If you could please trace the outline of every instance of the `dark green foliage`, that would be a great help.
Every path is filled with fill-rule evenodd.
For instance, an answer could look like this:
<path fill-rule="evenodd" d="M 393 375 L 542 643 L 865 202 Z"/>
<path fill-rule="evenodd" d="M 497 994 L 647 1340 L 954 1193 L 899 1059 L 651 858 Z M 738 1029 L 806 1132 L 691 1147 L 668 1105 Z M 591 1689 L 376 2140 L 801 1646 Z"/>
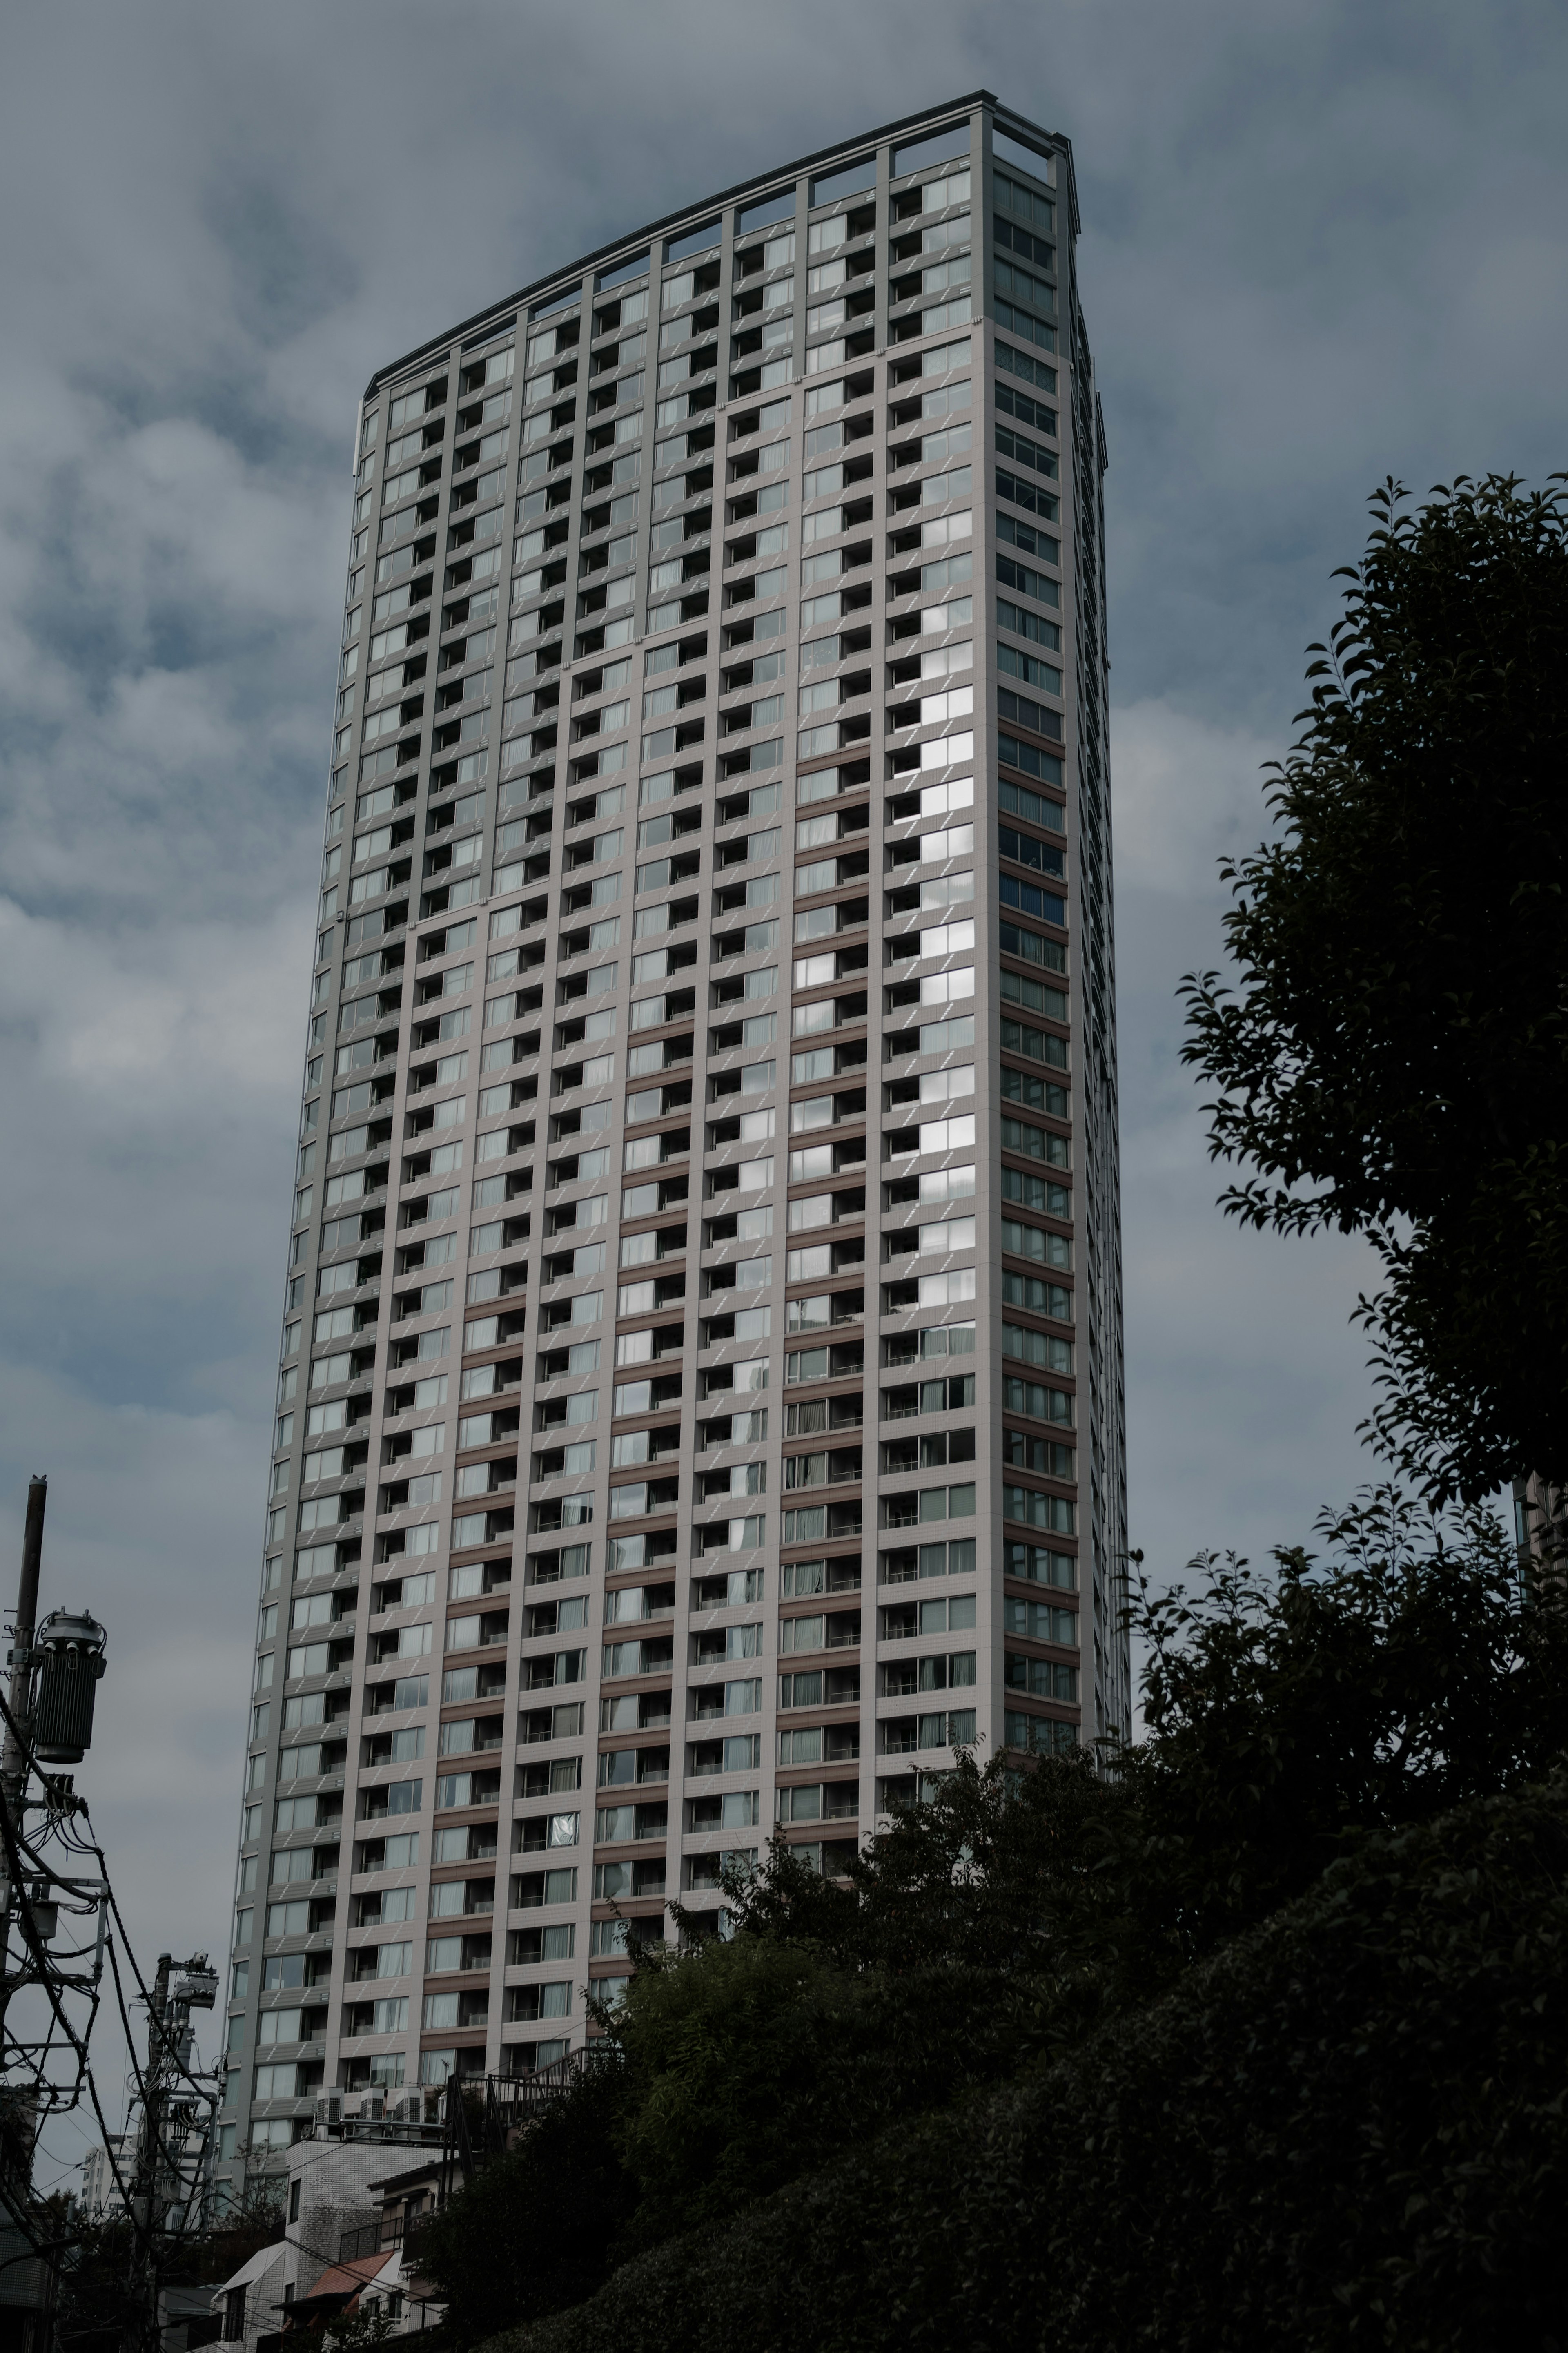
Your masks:
<path fill-rule="evenodd" d="M 1209 1109 L 1213 1153 L 1259 1172 L 1223 1198 L 1226 1209 L 1260 1227 L 1363 1232 L 1384 1260 L 1387 1287 L 1360 1311 L 1375 1337 L 1384 1398 L 1373 1423 L 1383 1447 L 1437 1497 L 1481 1498 L 1520 1472 L 1568 1475 L 1568 503 L 1559 492 L 1524 496 L 1512 478 L 1441 488 L 1412 516 L 1392 480 L 1373 502 L 1378 521 L 1330 649 L 1320 647 L 1306 729 L 1269 792 L 1281 838 L 1225 871 L 1235 898 L 1226 921 L 1236 993 L 1211 973 L 1187 978 L 1190 1037 L 1184 1052 L 1221 1092 Z"/>
<path fill-rule="evenodd" d="M 858 2119 L 868 2089 L 879 2124 L 887 2118 L 885 2094 L 858 2082 L 860 2098 L 826 2107 L 835 2056 L 855 2050 L 871 1991 L 810 1948 L 760 1936 L 715 1945 L 697 1966 L 680 1962 L 641 1971 L 630 1989 L 617 2039 L 626 2054 L 627 2081 L 618 2135 L 641 2194 L 633 2243 L 653 2244 L 683 2229 L 727 2216 L 779 2187 L 837 2145 L 846 2107 Z"/>
<path fill-rule="evenodd" d="M 277 2243 L 285 2236 L 284 2212 L 274 2184 L 252 2185 L 242 2200 L 227 2210 L 212 2230 L 205 2234 L 192 2233 L 167 2242 L 160 2258 L 160 2276 L 165 2283 L 193 2284 L 209 2280 L 225 2280 L 265 2247 Z"/>
<path fill-rule="evenodd" d="M 132 2310 L 132 2285 L 138 2249 L 130 2220 L 121 2214 L 93 2221 L 62 2198 L 46 2201 L 53 2225 L 49 2234 L 60 2243 L 58 2341 L 70 2353 L 118 2353 Z M 161 2285 L 223 2283 L 260 2250 L 284 2238 L 284 2211 L 265 2190 L 231 2208 L 212 2231 L 163 2236 L 158 2249 L 158 2278 Z"/>
<path fill-rule="evenodd" d="M 421 2227 L 418 2247 L 419 2270 L 435 2284 L 447 2307 L 447 2337 L 468 2346 L 508 2325 L 558 2309 L 590 2294 L 604 2277 L 620 2229 L 634 2200 L 610 2135 L 618 2105 L 614 2069 L 601 2066 L 587 2070 L 572 2096 L 550 2107 L 512 2152 L 483 2165 L 459 2198 Z"/>
<path fill-rule="evenodd" d="M 1307 1896 L 1195 1969 L 1165 1999 L 1001 2092 L 887 2136 L 870 2149 L 782 2192 L 721 2232 L 682 2238 L 629 2264 L 589 2304 L 501 2340 L 512 2353 L 1029 2353 L 1044 2343 L 1082 2353 L 1256 2353 L 1258 2348 L 1397 2347 L 1400 2353 L 1545 2352 L 1568 2328 L 1560 2246 L 1568 2168 L 1568 1793 L 1557 1783 L 1471 1803 L 1433 1823 L 1368 1841 Z"/>
<path fill-rule="evenodd" d="M 776 1844 L 760 1878 L 731 1888 L 735 1935 L 691 1957 L 656 1952 L 639 1965 L 613 2030 L 626 2068 L 617 2138 L 640 2194 L 626 2245 L 641 2246 L 732 2212 L 900 2118 L 924 2114 L 1014 2073 L 1027 2052 L 1053 2045 L 1101 2007 L 1115 1976 L 1125 1907 L 1121 1871 L 1109 1865 L 1128 1811 L 1122 1795 L 1082 1757 L 1047 1761 L 1014 1793 L 1000 1758 L 982 1771 L 965 1757 L 937 1798 L 875 1842 L 845 1889 L 825 1882 Z"/>
<path fill-rule="evenodd" d="M 824 1880 L 777 1844 L 763 1873 L 730 1883 L 731 1917 L 739 1932 L 815 1947 L 845 1969 L 883 1971 L 902 1982 L 941 1956 L 949 1965 L 1005 1979 L 1043 1974 L 1058 1978 L 1064 1941 L 1094 1943 L 1105 1903 L 1104 1869 L 1116 1823 L 1126 1814 L 1119 1783 L 1107 1782 L 1086 1750 L 1042 1761 L 1026 1777 L 1006 1771 L 1000 1757 L 984 1766 L 966 1755 L 928 1803 L 906 1809 L 849 1863 L 844 1883 Z M 1048 1911 L 1054 1942 L 1041 1940 Z"/>
<path fill-rule="evenodd" d="M 1195 1603 L 1179 1587 L 1142 1599 L 1136 1622 L 1148 1650 L 1142 1696 L 1149 1738 L 1124 1757 L 1121 1777 L 1148 1842 L 1132 1883 L 1148 1914 L 1151 1942 L 1163 1931 L 1185 1958 L 1207 1950 L 1309 1887 L 1353 1833 L 1426 1820 L 1460 1801 L 1542 1776 L 1568 1748 L 1568 1610 L 1555 1587 L 1524 1607 L 1513 1554 L 1490 1514 L 1469 1512 L 1445 1521 L 1384 1489 L 1343 1514 L 1324 1514 L 1325 1557 L 1281 1551 L 1275 1581 L 1257 1579 L 1241 1562 L 1211 1563 L 1208 1591 Z"/>
<path fill-rule="evenodd" d="M 368 2306 L 358 2303 L 333 2315 L 323 2323 L 320 2334 L 328 2353 L 376 2353 L 392 2335 L 395 2325 L 384 2300 Z"/>
<path fill-rule="evenodd" d="M 515 2157 L 483 2172 L 439 2225 L 435 2268 L 452 2291 L 459 2345 L 506 2317 L 539 2317 L 600 2287 L 620 2263 L 657 2298 L 679 2234 L 742 2224 L 748 2267 L 781 2215 L 833 2207 L 860 2163 L 892 2187 L 867 2193 L 892 2247 L 907 2231 L 930 2242 L 909 2274 L 941 2306 L 931 2267 L 944 2238 L 920 2200 L 956 2171 L 966 2214 L 1035 2178 L 1006 2136 L 1037 2134 L 1051 2168 L 1080 2146 L 1089 2079 L 1113 2054 L 1146 2048 L 1157 2017 L 1178 2016 L 1207 2036 L 1230 2027 L 1167 2005 L 1361 1845 L 1544 1777 L 1568 1745 L 1568 1606 L 1554 1583 L 1526 1601 L 1499 1529 L 1478 1514 L 1444 1522 L 1385 1492 L 1326 1524 L 1324 1558 L 1282 1554 L 1273 1582 L 1210 1560 L 1205 1592 L 1140 1599 L 1148 1737 L 1100 1771 L 1087 1755 L 1043 1760 L 1025 1774 L 963 1757 L 935 1796 L 869 1843 L 843 1885 L 822 1880 L 780 1846 L 756 1878 L 729 1883 L 730 1941 L 641 1957 L 595 2069 Z M 1186 2115 L 1179 2073 L 1155 2084 L 1163 2132 L 1191 2139 L 1182 2195 L 1198 2200 L 1215 2094 L 1200 2076 Z M 1365 2073 L 1365 2033 L 1308 1985 L 1298 1996 L 1350 2039 L 1289 2061 L 1337 2084 Z M 978 2243 L 996 2310 L 1037 2254 L 1005 2245 L 1002 2222 Z M 1287 2170 L 1272 2189 L 1279 2231 L 1304 2238 L 1320 2226 L 1315 2210 L 1291 2213 Z M 968 2136 L 982 2129 L 1012 2168 L 994 2184 L 974 2173 Z M 1446 2096 L 1414 2041 L 1400 2060 L 1433 2114 Z M 1031 2234 L 1063 2192 L 1053 2171 L 1040 2178 Z M 1091 2263 L 1081 2236 L 1058 2242 L 1062 2263 Z M 1417 1907 L 1402 1970 L 1426 1934 Z M 1142 2162 L 1133 2134 L 1117 2162 Z M 1262 2045 L 1244 2063 L 1261 2082 Z"/>

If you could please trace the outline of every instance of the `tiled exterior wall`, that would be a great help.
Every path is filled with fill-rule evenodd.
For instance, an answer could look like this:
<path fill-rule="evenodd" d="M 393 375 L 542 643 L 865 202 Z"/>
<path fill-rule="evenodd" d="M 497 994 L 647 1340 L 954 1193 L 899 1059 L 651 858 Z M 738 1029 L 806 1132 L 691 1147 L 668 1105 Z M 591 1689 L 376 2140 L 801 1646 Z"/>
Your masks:
<path fill-rule="evenodd" d="M 547 2064 L 584 2035 L 584 1986 L 624 1975 L 626 1934 L 666 1935 L 668 1898 L 715 1910 L 722 1857 L 762 1853 L 775 1826 L 825 1865 L 970 1741 L 1026 1753 L 1128 1724 L 1130 1669 L 1115 1598 L 1125 1543 L 1100 422 L 1074 283 L 1071 155 L 981 93 L 660 224 L 375 378 L 362 410 L 237 1906 L 227 2175 L 297 2135 L 323 2090 L 411 2101 L 447 2074 Z"/>

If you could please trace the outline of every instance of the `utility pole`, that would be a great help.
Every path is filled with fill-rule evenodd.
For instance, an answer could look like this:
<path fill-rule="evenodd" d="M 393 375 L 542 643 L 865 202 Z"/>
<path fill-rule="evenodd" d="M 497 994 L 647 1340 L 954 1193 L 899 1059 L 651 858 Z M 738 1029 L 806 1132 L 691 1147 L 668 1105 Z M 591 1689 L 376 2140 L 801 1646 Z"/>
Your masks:
<path fill-rule="evenodd" d="M 0 1802 L 14 1835 L 24 1830 L 23 1806 L 27 1769 L 27 1743 L 31 1729 L 33 1660 L 47 1479 L 35 1474 L 29 1483 L 20 1577 L 15 1615 L 9 1695 L 9 1714 L 0 1761 Z M 5 2019 L 12 1988 L 9 1963 L 10 1926 L 13 1908 L 21 1892 L 12 1885 L 6 1842 L 0 1850 L 0 2049 L 3 2052 Z"/>
<path fill-rule="evenodd" d="M 209 2143 L 215 2126 L 219 2092 L 204 2093 L 193 2073 L 192 2009 L 214 2007 L 218 1979 L 204 1953 L 177 1965 L 167 1951 L 161 1953 L 149 1999 L 148 2044 L 131 2201 L 134 2268 L 125 2336 L 126 2353 L 150 2353 L 157 2345 L 160 2255 L 163 2241 L 173 2232 L 203 2227 L 206 2221 L 205 2186 L 211 2175 Z"/>
<path fill-rule="evenodd" d="M 47 1481 L 35 1474 L 29 1485 L 11 1663 L 8 1718 L 0 1756 L 0 1813 L 4 1819 L 4 1836 L 0 1840 L 0 2073 L 11 2056 L 5 2023 L 14 1986 L 10 1952 L 11 1913 L 26 1903 L 26 1889 L 14 1881 L 10 1859 L 25 1829 L 24 1813 L 31 1730 L 32 1665 Z M 6 2129 L 0 2214 L 8 2226 L 30 2201 L 37 2108 L 25 2091 L 14 2101 L 8 2083 L 4 2093 Z M 53 2333 L 50 2318 L 57 2287 L 52 2267 L 47 2267 L 37 2292 L 36 2325 Z M 9 2127 L 26 2113 L 28 2128 L 14 2139 Z M 24 1940 L 24 1974 L 27 1957 Z"/>
<path fill-rule="evenodd" d="M 126 2316 L 125 2353 L 137 2353 L 157 2342 L 158 2263 L 157 2234 L 162 2222 L 163 2120 L 165 2062 L 163 2022 L 173 1957 L 166 1951 L 160 1955 L 149 2003 L 148 2048 L 142 2083 L 142 2103 L 131 2190 L 130 2213 L 132 2228 L 132 2275 Z"/>
<path fill-rule="evenodd" d="M 37 2247 L 32 2168 L 38 2124 L 46 2116 L 77 2107 L 90 2082 L 87 2045 L 103 1967 L 110 1894 L 107 1878 L 79 1873 L 80 1842 L 64 1838 L 64 1824 L 81 1808 L 70 1777 L 47 1768 L 80 1762 L 90 1745 L 96 1687 L 104 1672 L 104 1630 L 90 1615 L 57 1611 L 39 1623 L 38 1603 L 47 1479 L 35 1475 L 28 1489 L 20 1578 L 12 1631 L 8 1708 L 0 1754 L 0 2105 L 6 2129 L 0 2158 L 0 2220 Z M 10 2298 L 52 2342 L 53 2251 L 34 2267 L 44 2274 L 37 2289 Z M 12 1996 L 29 1986 L 44 1995 L 36 2027 L 13 2033 L 8 2017 Z M 87 1996 L 93 2002 L 81 2031 L 73 2030 L 62 2009 L 63 2000 Z M 62 2080 L 58 2066 L 68 2054 L 76 2060 L 75 2082 Z M 97 1933 L 73 1925 L 90 1918 Z M 25 2135 L 13 2128 L 25 2113 Z"/>

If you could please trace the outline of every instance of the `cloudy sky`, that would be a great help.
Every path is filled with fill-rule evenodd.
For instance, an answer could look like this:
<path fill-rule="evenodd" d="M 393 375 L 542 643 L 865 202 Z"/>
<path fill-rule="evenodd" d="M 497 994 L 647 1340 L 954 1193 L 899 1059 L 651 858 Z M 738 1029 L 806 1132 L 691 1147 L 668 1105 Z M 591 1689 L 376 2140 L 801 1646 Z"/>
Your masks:
<path fill-rule="evenodd" d="M 1307 644 L 1334 617 L 1331 572 L 1362 545 L 1366 491 L 1391 471 L 1420 489 L 1454 472 L 1563 465 L 1565 18 L 1548 0 L 666 0 L 658 6 L 272 0 L 267 7 L 75 0 L 7 10 L 0 108 L 0 1080 L 5 1317 L 0 1324 L 1 1584 L 9 1592 L 29 1470 L 52 1474 L 45 1599 L 92 1607 L 110 1626 L 111 1661 L 87 1786 L 142 1955 L 225 1942 L 341 586 L 354 404 L 372 368 L 583 249 L 775 162 L 984 85 L 1074 140 L 1084 216 L 1081 275 L 1108 420 L 1131 1481 L 1134 1539 L 1166 1573 L 1203 1545 L 1266 1550 L 1369 1475 L 1353 1432 L 1369 1394 L 1348 1312 L 1368 1271 L 1353 1247 L 1245 1237 L 1217 1216 L 1194 1085 L 1177 1062 L 1176 980 L 1218 948 L 1216 858 L 1260 831 L 1259 765 L 1288 744 Z"/>

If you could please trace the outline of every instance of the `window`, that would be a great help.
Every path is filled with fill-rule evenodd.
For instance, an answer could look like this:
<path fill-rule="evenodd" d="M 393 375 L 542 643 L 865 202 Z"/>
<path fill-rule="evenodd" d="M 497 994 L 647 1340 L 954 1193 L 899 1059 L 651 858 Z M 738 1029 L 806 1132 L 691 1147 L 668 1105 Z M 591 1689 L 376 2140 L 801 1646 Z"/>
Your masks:
<path fill-rule="evenodd" d="M 572 2015 L 572 1985 L 570 1979 L 510 1989 L 507 1999 L 507 2017 L 511 2021 L 531 2021 L 543 2018 L 564 2018 Z"/>
<path fill-rule="evenodd" d="M 1076 1534 L 1076 1505 L 1064 1498 L 1018 1485 L 1005 1485 L 1003 1490 L 1004 1515 L 1008 1520 L 1044 1531 L 1069 1535 Z"/>
<path fill-rule="evenodd" d="M 881 1465 L 884 1475 L 895 1475 L 943 1465 L 971 1462 L 975 1459 L 975 1430 L 972 1427 L 929 1432 L 920 1435 L 884 1440 L 881 1449 Z"/>
<path fill-rule="evenodd" d="M 886 1550 L 881 1556 L 879 1568 L 881 1583 L 896 1585 L 933 1577 L 974 1574 L 976 1556 L 973 1538 Z"/>
<path fill-rule="evenodd" d="M 1057 349 L 1056 329 L 1008 301 L 998 299 L 994 307 L 998 325 L 1024 340 L 1031 342 L 1052 353 Z M 1021 300 L 1034 301 L 1041 311 L 1054 307 L 1052 288 L 1046 282 L 1000 261 L 995 265 L 999 288 L 1005 279 Z"/>
<path fill-rule="evenodd" d="M 1074 1418 L 1073 1409 L 1074 1401 L 1070 1393 L 1009 1375 L 1004 1377 L 1004 1404 L 1009 1411 L 1070 1426 Z"/>
<path fill-rule="evenodd" d="M 574 1867 L 531 1873 L 513 1881 L 513 1908 L 527 1908 L 574 1902 L 576 1895 L 577 1874 Z"/>
<path fill-rule="evenodd" d="M 999 671 L 1017 677 L 1037 689 L 1058 697 L 1062 694 L 1062 670 L 1000 641 L 996 649 Z"/>
<path fill-rule="evenodd" d="M 1005 1651 L 1004 1662 L 1004 1684 L 1008 1691 L 1027 1693 L 1030 1696 L 1076 1704 L 1079 1694 L 1079 1670 L 1072 1665 Z"/>
<path fill-rule="evenodd" d="M 1008 1597 L 1003 1602 L 1004 1632 L 1037 1641 L 1076 1647 L 1079 1639 L 1078 1611 L 1044 1602 Z"/>
<path fill-rule="evenodd" d="M 1059 518 L 1059 499 L 999 467 L 994 474 L 997 495 L 1052 523 Z M 996 515 L 998 537 L 1029 554 L 1033 554 L 1050 563 L 1059 563 L 1059 545 L 1057 540 L 1004 514 Z"/>
<path fill-rule="evenodd" d="M 975 1246 L 975 1220 L 972 1215 L 936 1223 L 920 1225 L 915 1229 L 918 1255 L 943 1254 L 958 1250 L 973 1250 Z M 962 1022 L 938 1026 L 966 1031 L 968 1035 L 952 1042 L 970 1043 L 973 1039 L 973 1020 L 967 1019 Z"/>
<path fill-rule="evenodd" d="M 1060 608 L 1060 586 L 1047 575 L 1036 571 L 998 553 L 997 561 L 997 577 L 1000 583 L 1052 607 Z M 1014 766 L 1024 766 L 1026 763 L 1009 756 L 1007 751 L 999 746 L 999 755 Z M 1052 781 L 1060 782 L 1059 771 Z M 1029 769 L 1028 773 L 1040 774 L 1040 770 Z"/>
<path fill-rule="evenodd" d="M 700 1798 L 689 1801 L 689 1825 L 692 1832 L 752 1827 L 760 1821 L 760 1793 L 754 1789 Z"/>
<path fill-rule="evenodd" d="M 1008 1710 L 1004 1718 L 1004 1741 L 1007 1747 L 1035 1753 L 1068 1753 L 1078 1744 L 1077 1727 L 1068 1723 L 1020 1711 Z"/>
<path fill-rule="evenodd" d="M 975 1620 L 975 1598 L 973 1592 L 901 1603 L 883 1610 L 883 1638 L 891 1641 L 973 1630 Z"/>
<path fill-rule="evenodd" d="M 1005 599 L 997 599 L 997 617 L 999 626 L 1059 652 L 1061 648 L 1061 632 L 1058 625 Z M 1058 809 L 1057 816 L 1058 830 L 1061 813 Z M 1058 686 L 1050 691 L 1060 693 Z"/>
<path fill-rule="evenodd" d="M 1061 1321 L 1072 1321 L 1072 1293 L 1067 1287 L 1004 1269 L 1003 1277 L 1004 1303 Z"/>
<path fill-rule="evenodd" d="M 903 1332 L 884 1337 L 882 1344 L 882 1362 L 888 1366 L 909 1364 L 951 1356 L 974 1353 L 976 1325 L 972 1322 Z"/>
<path fill-rule="evenodd" d="M 1055 200 L 1050 195 L 994 168 L 992 182 L 996 203 L 1018 218 L 1055 233 Z M 1051 167 L 1047 158 L 1022 148 L 1018 142 L 1006 141 L 1006 149 L 1022 168 L 1043 180 Z M 1002 153 L 1005 134 L 994 132 L 994 152 Z"/>
<path fill-rule="evenodd" d="M 892 1528 L 910 1526 L 922 1523 L 975 1514 L 975 1484 L 968 1482 L 959 1485 L 931 1487 L 900 1496 L 882 1498 L 882 1526 Z"/>
<path fill-rule="evenodd" d="M 889 1663 L 880 1671 L 883 1692 L 889 1695 L 906 1695 L 920 1692 L 973 1687 L 976 1682 L 974 1651 L 956 1653 L 938 1654 Z"/>
<path fill-rule="evenodd" d="M 996 366 L 1009 372 L 1024 382 L 1030 383 L 1054 396 L 1058 392 L 1058 374 L 1054 367 L 1026 353 L 999 342 L 995 345 Z M 1042 420 L 1037 417 L 1032 421 L 1038 423 Z M 1055 430 L 1053 426 L 1043 429 Z"/>
<path fill-rule="evenodd" d="M 1004 1149 L 1041 1160 L 1057 1166 L 1068 1166 L 1068 1150 L 1067 1139 L 1011 1118 L 1004 1117 L 1001 1123 L 1001 1142 Z"/>
<path fill-rule="evenodd" d="M 1004 1219 L 1001 1222 L 1001 1247 L 1005 1251 L 1065 1270 L 1071 1266 L 1071 1244 L 1068 1238 L 1050 1233 L 1018 1220 Z"/>

